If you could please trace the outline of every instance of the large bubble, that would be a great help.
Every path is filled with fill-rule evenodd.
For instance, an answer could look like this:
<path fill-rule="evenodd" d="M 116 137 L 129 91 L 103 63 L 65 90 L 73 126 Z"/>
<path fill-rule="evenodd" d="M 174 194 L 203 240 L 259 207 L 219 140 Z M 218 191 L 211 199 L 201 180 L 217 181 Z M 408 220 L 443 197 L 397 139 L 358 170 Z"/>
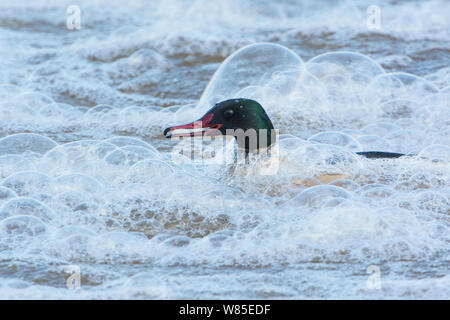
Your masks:
<path fill-rule="evenodd" d="M 450 94 L 440 92 L 435 94 L 430 95 L 421 100 L 420 103 L 421 108 L 417 109 L 413 116 L 421 123 L 432 128 L 439 130 L 444 130 L 448 128 L 450 124 L 450 118 L 448 115 L 448 111 L 450 107 Z"/>
<path fill-rule="evenodd" d="M 377 135 L 362 135 L 358 137 L 358 141 L 361 146 L 362 150 L 369 151 L 371 151 L 390 150 L 390 145 L 389 141 Z"/>
<path fill-rule="evenodd" d="M 70 174 L 61 176 L 54 180 L 53 185 L 54 190 L 56 193 L 72 191 L 91 194 L 95 194 L 103 192 L 104 188 L 100 182 L 93 178 L 89 176 L 81 174 Z"/>
<path fill-rule="evenodd" d="M 306 64 L 307 69 L 318 78 L 325 83 L 328 83 L 333 77 L 340 76 L 346 76 L 348 77 L 347 81 L 362 85 L 367 85 L 374 77 L 384 73 L 383 68 L 374 60 L 364 55 L 358 53 L 341 51 L 342 52 L 330 52 L 319 55 L 309 60 Z"/>
<path fill-rule="evenodd" d="M 129 167 L 142 160 L 148 158 L 158 158 L 159 156 L 158 152 L 148 148 L 134 145 L 129 145 L 120 148 L 112 152 L 108 156 L 104 157 L 107 162 L 114 165 L 121 166 Z"/>
<path fill-rule="evenodd" d="M 253 86 L 253 93 L 260 88 L 261 94 L 253 97 L 265 106 L 274 99 L 278 100 L 279 95 L 287 95 L 293 92 L 298 84 L 300 77 L 304 72 L 304 64 L 300 57 L 289 49 L 277 44 L 267 43 L 258 43 L 244 47 L 237 51 L 225 60 L 216 72 L 206 88 L 199 102 L 200 110 L 205 111 L 219 101 L 231 98 L 238 98 L 237 94 L 247 87 Z"/>
<path fill-rule="evenodd" d="M 402 72 L 396 72 L 376 76 L 364 91 L 364 98 L 366 103 L 373 106 L 395 99 L 407 99 L 416 101 L 420 100 L 424 97 L 439 92 L 438 88 L 431 82 L 415 75 Z"/>
<path fill-rule="evenodd" d="M 10 155 L 6 155 L 0 156 L 0 179 L 5 178 L 14 173 L 21 171 L 34 171 L 35 167 L 32 162 L 25 158 L 19 155 Z"/>
<path fill-rule="evenodd" d="M 0 110 L 2 114 L 2 120 L 5 126 L 11 125 L 11 122 L 17 122 L 19 118 L 22 121 L 27 120 L 25 121 L 30 121 L 35 120 L 38 110 L 34 110 L 29 106 L 23 103 L 20 103 L 16 101 L 2 101 L 0 104 Z"/>
<path fill-rule="evenodd" d="M 411 100 L 403 99 L 396 99 L 390 100 L 385 102 L 378 106 L 378 117 L 388 120 L 406 118 L 411 117 L 415 110 L 419 109 L 420 105 L 418 103 Z"/>
<path fill-rule="evenodd" d="M 57 146 L 57 143 L 50 139 L 46 137 L 37 134 L 27 133 L 21 133 L 8 136 L 4 138 L 0 139 L 0 155 L 7 154 L 22 154 L 26 152 L 32 152 L 40 154 L 44 154 L 45 153 L 56 146 Z"/>
<path fill-rule="evenodd" d="M 400 127 L 396 125 L 389 122 L 377 122 L 375 123 L 374 123 L 364 127 L 361 131 L 365 134 L 370 135 L 376 135 L 382 137 L 388 134 L 389 133 L 397 131 L 401 129 Z"/>
<path fill-rule="evenodd" d="M 51 183 L 52 179 L 48 176 L 40 172 L 32 171 L 26 171 L 24 172 L 18 172 L 9 176 L 3 181 L 2 185 L 10 189 L 15 191 L 19 196 L 27 196 L 36 197 L 40 199 L 45 198 L 52 195 L 53 191 Z"/>
<path fill-rule="evenodd" d="M 35 92 L 23 92 L 14 99 L 18 102 L 23 103 L 32 108 L 32 109 L 37 111 L 41 108 L 50 104 L 56 104 L 54 100 L 47 96 L 41 93 Z"/>
<path fill-rule="evenodd" d="M 155 148 L 149 144 L 139 139 L 131 137 L 121 136 L 116 136 L 118 137 L 114 137 L 104 140 L 104 141 L 115 145 L 119 147 L 130 146 L 137 146 L 146 148 L 156 152 Z"/>
<path fill-rule="evenodd" d="M 84 112 L 84 118 L 86 121 L 101 122 L 113 122 L 117 121 L 120 110 L 108 105 L 101 104 L 89 109 L 85 114 Z"/>
<path fill-rule="evenodd" d="M 347 134 L 340 132 L 334 132 L 330 131 L 328 132 L 322 132 L 314 135 L 309 138 L 308 137 L 308 141 L 315 143 L 327 144 L 336 145 L 344 148 L 354 152 L 357 151 L 361 151 L 361 145 L 354 138 Z"/>
<path fill-rule="evenodd" d="M 332 185 L 317 185 L 319 186 L 314 186 L 307 189 L 302 192 L 297 196 L 291 200 L 285 203 L 285 206 L 292 208 L 311 207 L 321 207 L 323 206 L 332 207 L 336 206 L 346 199 L 351 199 L 352 197 L 351 193 L 344 189 L 340 187 Z"/>
<path fill-rule="evenodd" d="M 18 196 L 17 195 L 13 190 L 12 190 L 8 188 L 1 186 L 0 187 L 0 203 L 5 200 L 10 199 Z"/>
<path fill-rule="evenodd" d="M 126 179 L 127 183 L 147 183 L 155 178 L 159 179 L 162 178 L 166 178 L 172 174 L 174 170 L 168 163 L 158 160 L 142 160 L 133 165 L 122 179 Z"/>
<path fill-rule="evenodd" d="M 165 57 L 153 50 L 146 48 L 142 48 L 126 58 L 122 58 L 107 66 L 106 70 L 112 85 L 117 86 L 120 91 L 129 93 L 136 92 L 142 93 L 149 86 L 156 86 L 165 73 L 171 69 L 171 63 Z"/>
<path fill-rule="evenodd" d="M 306 188 L 311 186 L 320 185 L 321 183 L 318 179 L 306 175 L 298 174 L 294 174 L 280 177 L 267 187 L 264 193 L 272 197 L 276 197 L 276 202 L 282 202 L 282 200 L 287 200 L 292 198 L 298 194 Z"/>
<path fill-rule="evenodd" d="M 55 217 L 55 213 L 51 209 L 41 202 L 30 198 L 21 197 L 19 198 L 14 198 L 3 205 L 0 209 L 0 220 L 11 216 L 22 215 L 34 216 L 41 219 L 46 222 L 50 221 Z"/>
<path fill-rule="evenodd" d="M 306 63 L 306 67 L 309 72 L 319 79 L 326 89 L 329 103 L 333 106 L 333 111 L 328 104 L 329 111 L 334 113 L 330 116 L 337 118 L 340 121 L 347 118 L 356 117 L 367 117 L 368 115 L 364 106 L 361 94 L 373 78 L 384 74 L 383 68 L 376 62 L 372 59 L 364 55 L 358 53 L 344 52 L 330 52 L 319 55 L 311 59 Z"/>
<path fill-rule="evenodd" d="M 435 191 L 425 190 L 415 195 L 414 200 L 414 204 L 418 209 L 423 210 L 430 212 L 436 213 L 443 214 L 448 216 L 450 212 L 450 201 L 448 197 L 441 193 Z"/>
<path fill-rule="evenodd" d="M 345 177 L 350 177 L 363 167 L 356 155 L 340 147 L 326 144 L 312 144 L 302 146 L 283 154 L 280 148 L 280 160 L 279 173 L 286 174 L 301 173 L 309 176 L 314 177 L 324 183 L 330 182 L 334 180 L 341 179 Z"/>
<path fill-rule="evenodd" d="M 1 84 L 0 87 L 0 101 L 5 101 L 9 100 L 18 95 L 22 92 L 22 89 L 21 88 L 17 86 L 12 84 L 7 83 L 5 84 Z"/>
<path fill-rule="evenodd" d="M 61 145 L 46 153 L 41 159 L 38 165 L 39 169 L 53 176 L 57 176 L 73 172 L 88 174 L 99 179 L 106 177 L 104 158 L 111 152 L 119 148 L 113 144 L 95 140 L 82 140 Z"/>
<path fill-rule="evenodd" d="M 21 235 L 34 236 L 41 234 L 47 231 L 47 227 L 44 222 L 38 218 L 33 216 L 25 215 L 16 215 L 18 216 L 13 216 L 0 221 L 0 234 L 10 236 L 8 237 Z"/>
<path fill-rule="evenodd" d="M 428 146 L 419 152 L 418 157 L 423 158 L 421 159 L 426 159 L 435 163 L 449 163 L 450 161 L 450 147 L 445 145 L 435 144 Z"/>

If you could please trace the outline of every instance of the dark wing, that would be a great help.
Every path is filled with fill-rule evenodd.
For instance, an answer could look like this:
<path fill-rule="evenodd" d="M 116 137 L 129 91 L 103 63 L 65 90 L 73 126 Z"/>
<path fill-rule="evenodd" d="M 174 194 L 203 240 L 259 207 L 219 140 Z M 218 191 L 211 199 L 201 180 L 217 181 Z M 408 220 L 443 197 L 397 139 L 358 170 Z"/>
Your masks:
<path fill-rule="evenodd" d="M 356 152 L 356 154 L 361 155 L 367 158 L 375 159 L 386 158 L 398 158 L 402 156 L 405 156 L 405 154 L 399 153 L 390 152 L 376 151 L 366 151 L 362 152 Z"/>

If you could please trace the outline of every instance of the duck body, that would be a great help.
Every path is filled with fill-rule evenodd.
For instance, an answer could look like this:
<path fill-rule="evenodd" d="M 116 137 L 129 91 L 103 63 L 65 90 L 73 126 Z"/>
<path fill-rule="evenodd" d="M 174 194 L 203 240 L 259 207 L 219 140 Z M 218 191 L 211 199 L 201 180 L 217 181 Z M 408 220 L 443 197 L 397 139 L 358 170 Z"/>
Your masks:
<path fill-rule="evenodd" d="M 203 117 L 196 121 L 187 124 L 169 127 L 164 130 L 164 134 L 166 138 L 186 136 L 215 135 L 226 135 L 235 137 L 239 149 L 243 150 L 247 153 L 256 153 L 263 148 L 267 148 L 276 141 L 276 136 L 274 127 L 269 117 L 261 105 L 255 100 L 240 98 L 222 101 L 218 103 L 205 113 Z M 363 151 L 356 154 L 372 159 L 381 159 L 398 158 L 406 154 L 381 151 Z"/>

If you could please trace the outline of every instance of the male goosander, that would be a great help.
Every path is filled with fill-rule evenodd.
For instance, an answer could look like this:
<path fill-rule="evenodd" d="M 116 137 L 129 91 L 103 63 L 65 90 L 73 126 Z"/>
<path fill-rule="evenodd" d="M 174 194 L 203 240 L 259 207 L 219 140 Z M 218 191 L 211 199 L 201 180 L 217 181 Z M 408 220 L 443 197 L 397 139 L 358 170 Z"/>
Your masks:
<path fill-rule="evenodd" d="M 240 98 L 238 99 L 231 99 L 220 102 L 213 106 L 203 117 L 198 120 L 188 124 L 169 127 L 164 130 L 165 138 L 186 136 L 212 135 L 216 134 L 231 135 L 235 137 L 240 149 L 244 149 L 246 153 L 251 152 L 255 152 L 261 148 L 261 141 L 266 142 L 264 147 L 268 147 L 277 140 L 273 132 L 274 127 L 269 117 L 263 108 L 257 101 L 249 99 Z M 362 152 L 356 152 L 356 154 L 372 159 L 383 158 L 398 158 L 406 154 L 380 151 L 364 151 Z M 246 132 L 253 129 L 256 135 L 255 143 L 251 144 L 248 139 L 240 139 L 238 135 Z M 266 137 L 261 137 L 262 133 Z"/>

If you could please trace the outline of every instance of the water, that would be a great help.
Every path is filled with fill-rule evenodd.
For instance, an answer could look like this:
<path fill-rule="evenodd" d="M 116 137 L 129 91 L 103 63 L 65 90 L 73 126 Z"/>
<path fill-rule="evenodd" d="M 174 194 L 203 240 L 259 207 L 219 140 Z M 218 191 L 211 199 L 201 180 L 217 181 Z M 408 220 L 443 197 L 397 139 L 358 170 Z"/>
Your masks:
<path fill-rule="evenodd" d="M 3 1 L 0 6 L 0 298 L 173 298 L 284 298 L 427 298 L 448 299 L 450 295 L 449 253 L 450 181 L 450 92 L 449 1 L 379 1 L 381 30 L 368 29 L 366 10 L 371 1 L 280 1 L 152 1 L 79 1 L 81 29 L 69 30 L 66 25 L 68 1 Z M 281 134 L 276 174 L 262 175 L 267 159 L 252 159 L 248 165 L 220 164 L 221 150 L 199 162 L 175 156 L 170 152 L 177 143 L 163 138 L 164 127 L 198 119 L 217 99 L 239 97 L 251 97 L 261 102 Z M 376 150 L 410 153 L 416 156 L 390 160 L 367 160 L 354 155 L 353 151 Z M 81 274 L 81 289 L 68 290 L 69 271 Z M 205 141 L 206 152 L 215 145 Z M 232 141 L 224 152 L 233 152 Z"/>

